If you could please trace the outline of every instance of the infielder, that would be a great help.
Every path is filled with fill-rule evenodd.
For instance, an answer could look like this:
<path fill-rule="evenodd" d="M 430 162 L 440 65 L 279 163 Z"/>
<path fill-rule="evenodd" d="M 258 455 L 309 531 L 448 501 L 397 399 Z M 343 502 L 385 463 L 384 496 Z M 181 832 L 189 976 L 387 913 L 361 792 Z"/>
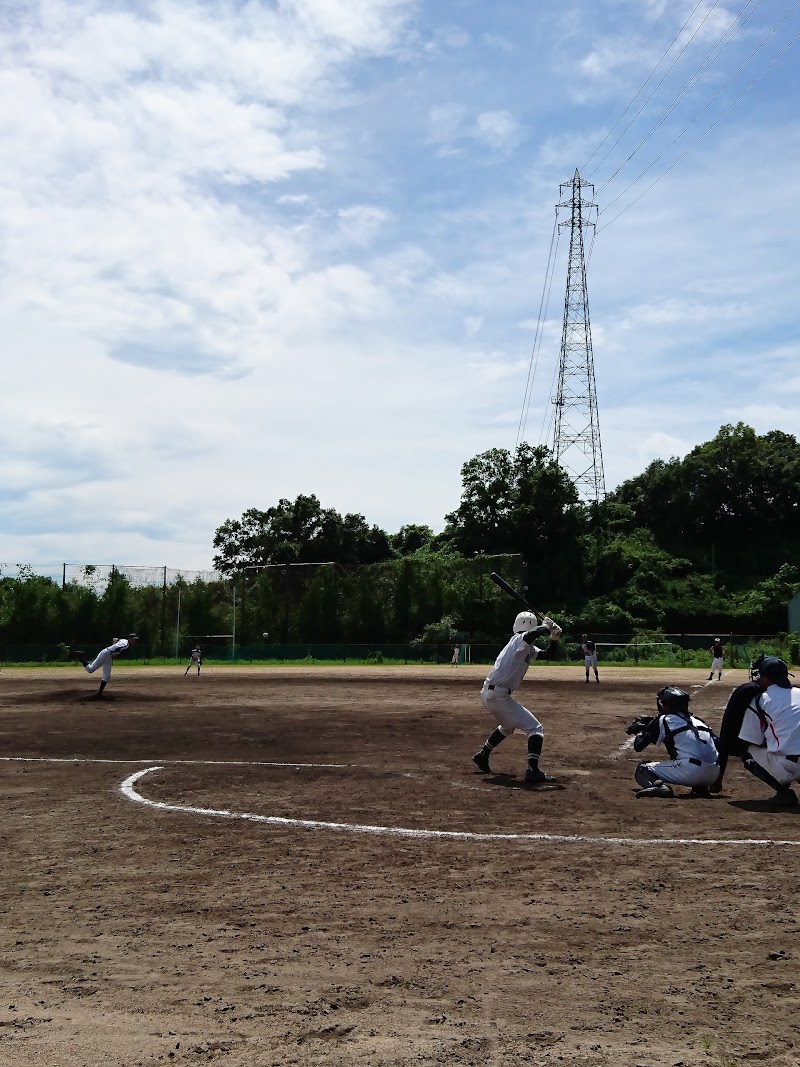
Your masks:
<path fill-rule="evenodd" d="M 459 663 L 460 659 L 460 645 L 456 645 L 453 649 L 451 660 L 451 665 L 456 667 Z"/>
<path fill-rule="evenodd" d="M 76 650 L 72 653 L 80 662 L 90 675 L 102 667 L 102 676 L 98 691 L 91 699 L 103 699 L 105 689 L 111 675 L 113 660 L 119 655 L 124 652 L 132 645 L 138 643 L 139 637 L 133 632 L 126 638 L 114 638 L 111 645 L 101 650 L 92 662 L 88 663 L 88 658 L 84 652 Z"/>
<path fill-rule="evenodd" d="M 800 780 L 800 690 L 790 683 L 787 663 L 778 657 L 762 657 L 756 661 L 758 673 L 756 683 L 758 690 L 744 715 L 740 738 L 749 744 L 743 762 L 745 769 L 775 790 L 772 802 L 781 806 L 796 806 L 798 802 L 797 794 L 790 788 L 791 783 Z"/>
<path fill-rule="evenodd" d="M 723 668 L 725 655 L 727 651 L 720 638 L 715 638 L 714 642 L 709 651 L 712 656 L 712 660 L 711 671 L 709 675 L 709 681 L 713 680 L 713 675 L 716 670 L 718 676 L 718 680 L 721 680 L 721 673 Z"/>
<path fill-rule="evenodd" d="M 639 716 L 627 726 L 627 733 L 635 735 L 634 748 L 637 753 L 650 745 L 664 745 L 670 758 L 666 761 L 643 762 L 637 765 L 634 775 L 639 788 L 636 794 L 637 798 L 656 797 L 674 797 L 672 785 L 691 786 L 691 796 L 706 797 L 710 795 L 710 787 L 719 779 L 718 751 L 716 745 L 716 737 L 706 723 L 689 712 L 690 694 L 675 686 L 666 686 L 659 691 L 656 698 L 658 713 L 655 717 Z"/>
<path fill-rule="evenodd" d="M 202 654 L 199 646 L 196 646 L 190 651 L 189 662 L 183 676 L 186 676 L 193 666 L 196 666 L 197 670 L 197 676 L 199 676 L 202 663 Z"/>
<path fill-rule="evenodd" d="M 582 637 L 581 649 L 584 655 L 585 680 L 588 685 L 590 678 L 590 670 L 593 669 L 596 682 L 599 684 L 599 677 L 597 663 L 596 645 L 586 633 Z"/>
<path fill-rule="evenodd" d="M 512 638 L 501 651 L 487 677 L 480 694 L 480 698 L 488 714 L 498 725 L 472 759 L 482 773 L 491 773 L 490 756 L 494 749 L 517 729 L 527 735 L 527 768 L 525 774 L 525 783 L 537 784 L 555 781 L 553 777 L 546 774 L 539 768 L 539 760 L 543 745 L 544 733 L 542 725 L 530 711 L 512 697 L 513 691 L 519 688 L 532 660 L 536 660 L 540 654 L 551 659 L 557 649 L 562 630 L 552 619 L 545 617 L 540 627 L 536 615 L 529 611 L 523 611 L 515 618 Z M 550 642 L 545 650 L 533 643 L 538 637 L 550 634 Z"/>

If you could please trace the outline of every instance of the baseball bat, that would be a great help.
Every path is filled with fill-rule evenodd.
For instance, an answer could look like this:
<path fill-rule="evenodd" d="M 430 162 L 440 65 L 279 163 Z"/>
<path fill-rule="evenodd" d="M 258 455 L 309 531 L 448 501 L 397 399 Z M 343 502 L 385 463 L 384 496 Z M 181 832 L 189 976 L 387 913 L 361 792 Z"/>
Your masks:
<path fill-rule="evenodd" d="M 546 616 L 546 613 L 542 613 L 532 607 L 524 596 L 503 579 L 500 575 L 495 572 L 490 572 L 490 579 L 500 588 L 526 608 L 534 612 L 539 616 L 539 620 Z"/>

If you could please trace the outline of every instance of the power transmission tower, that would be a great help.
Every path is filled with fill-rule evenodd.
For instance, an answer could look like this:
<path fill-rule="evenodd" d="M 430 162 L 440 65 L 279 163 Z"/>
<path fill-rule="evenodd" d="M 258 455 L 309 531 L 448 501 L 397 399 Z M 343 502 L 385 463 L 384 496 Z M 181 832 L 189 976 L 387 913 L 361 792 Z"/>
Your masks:
<path fill-rule="evenodd" d="M 571 477 L 582 500 L 599 503 L 606 495 L 596 393 L 585 262 L 584 229 L 596 226 L 596 204 L 581 197 L 582 189 L 591 189 L 593 196 L 594 186 L 582 180 L 577 169 L 571 181 L 560 185 L 560 197 L 564 197 L 564 189 L 570 189 L 570 196 L 557 205 L 557 209 L 570 209 L 570 221 L 559 222 L 559 231 L 570 227 L 570 240 L 566 291 L 557 393 L 553 400 L 555 408 L 553 443 L 554 458 Z"/>

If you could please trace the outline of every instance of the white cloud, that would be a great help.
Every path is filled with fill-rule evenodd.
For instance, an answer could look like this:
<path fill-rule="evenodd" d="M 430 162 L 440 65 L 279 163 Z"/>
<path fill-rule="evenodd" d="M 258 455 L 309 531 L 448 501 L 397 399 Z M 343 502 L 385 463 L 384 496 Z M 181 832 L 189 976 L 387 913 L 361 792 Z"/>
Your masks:
<path fill-rule="evenodd" d="M 391 0 L 302 0 L 205 3 L 35 0 L 5 15 L 0 57 L 0 343 L 6 355 L 0 403 L 3 519 L 0 559 L 149 563 L 205 569 L 215 527 L 246 509 L 311 491 L 336 510 L 358 512 L 392 532 L 410 521 L 438 527 L 458 502 L 460 465 L 487 447 L 514 447 L 560 184 L 582 164 L 640 84 L 647 62 L 688 15 L 688 6 L 545 1 L 535 9 Z M 791 109 L 793 67 L 785 66 L 779 92 L 768 80 L 648 196 L 598 234 L 589 272 L 596 373 L 608 485 L 634 474 L 659 453 L 687 451 L 728 421 L 751 417 L 757 429 L 797 430 L 796 248 L 785 210 L 800 177 L 800 129 Z M 547 424 L 561 334 L 567 234 L 561 235 L 528 420 L 533 437 Z M 573 101 L 575 61 L 595 49 L 603 93 Z M 786 384 L 768 403 L 756 403 L 758 378 L 766 366 Z M 627 171 L 596 197 L 603 212 L 628 180 Z M 619 47 L 622 18 L 636 54 L 628 62 Z"/>
<path fill-rule="evenodd" d="M 509 112 L 503 110 L 486 112 L 477 116 L 471 135 L 478 141 L 495 150 L 505 150 L 514 148 L 519 144 L 520 136 L 517 122 Z"/>

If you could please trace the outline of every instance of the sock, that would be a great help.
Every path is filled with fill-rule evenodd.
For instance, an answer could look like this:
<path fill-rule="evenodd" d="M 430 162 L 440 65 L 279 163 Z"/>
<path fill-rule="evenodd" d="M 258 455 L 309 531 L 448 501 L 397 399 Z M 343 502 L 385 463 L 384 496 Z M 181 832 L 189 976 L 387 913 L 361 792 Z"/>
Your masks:
<path fill-rule="evenodd" d="M 482 747 L 481 752 L 488 757 L 491 753 L 506 737 L 506 736 L 499 727 L 493 731 Z"/>
<path fill-rule="evenodd" d="M 527 760 L 529 769 L 534 770 L 538 769 L 539 760 L 543 745 L 543 735 L 539 734 L 533 734 L 528 737 L 528 753 Z"/>

